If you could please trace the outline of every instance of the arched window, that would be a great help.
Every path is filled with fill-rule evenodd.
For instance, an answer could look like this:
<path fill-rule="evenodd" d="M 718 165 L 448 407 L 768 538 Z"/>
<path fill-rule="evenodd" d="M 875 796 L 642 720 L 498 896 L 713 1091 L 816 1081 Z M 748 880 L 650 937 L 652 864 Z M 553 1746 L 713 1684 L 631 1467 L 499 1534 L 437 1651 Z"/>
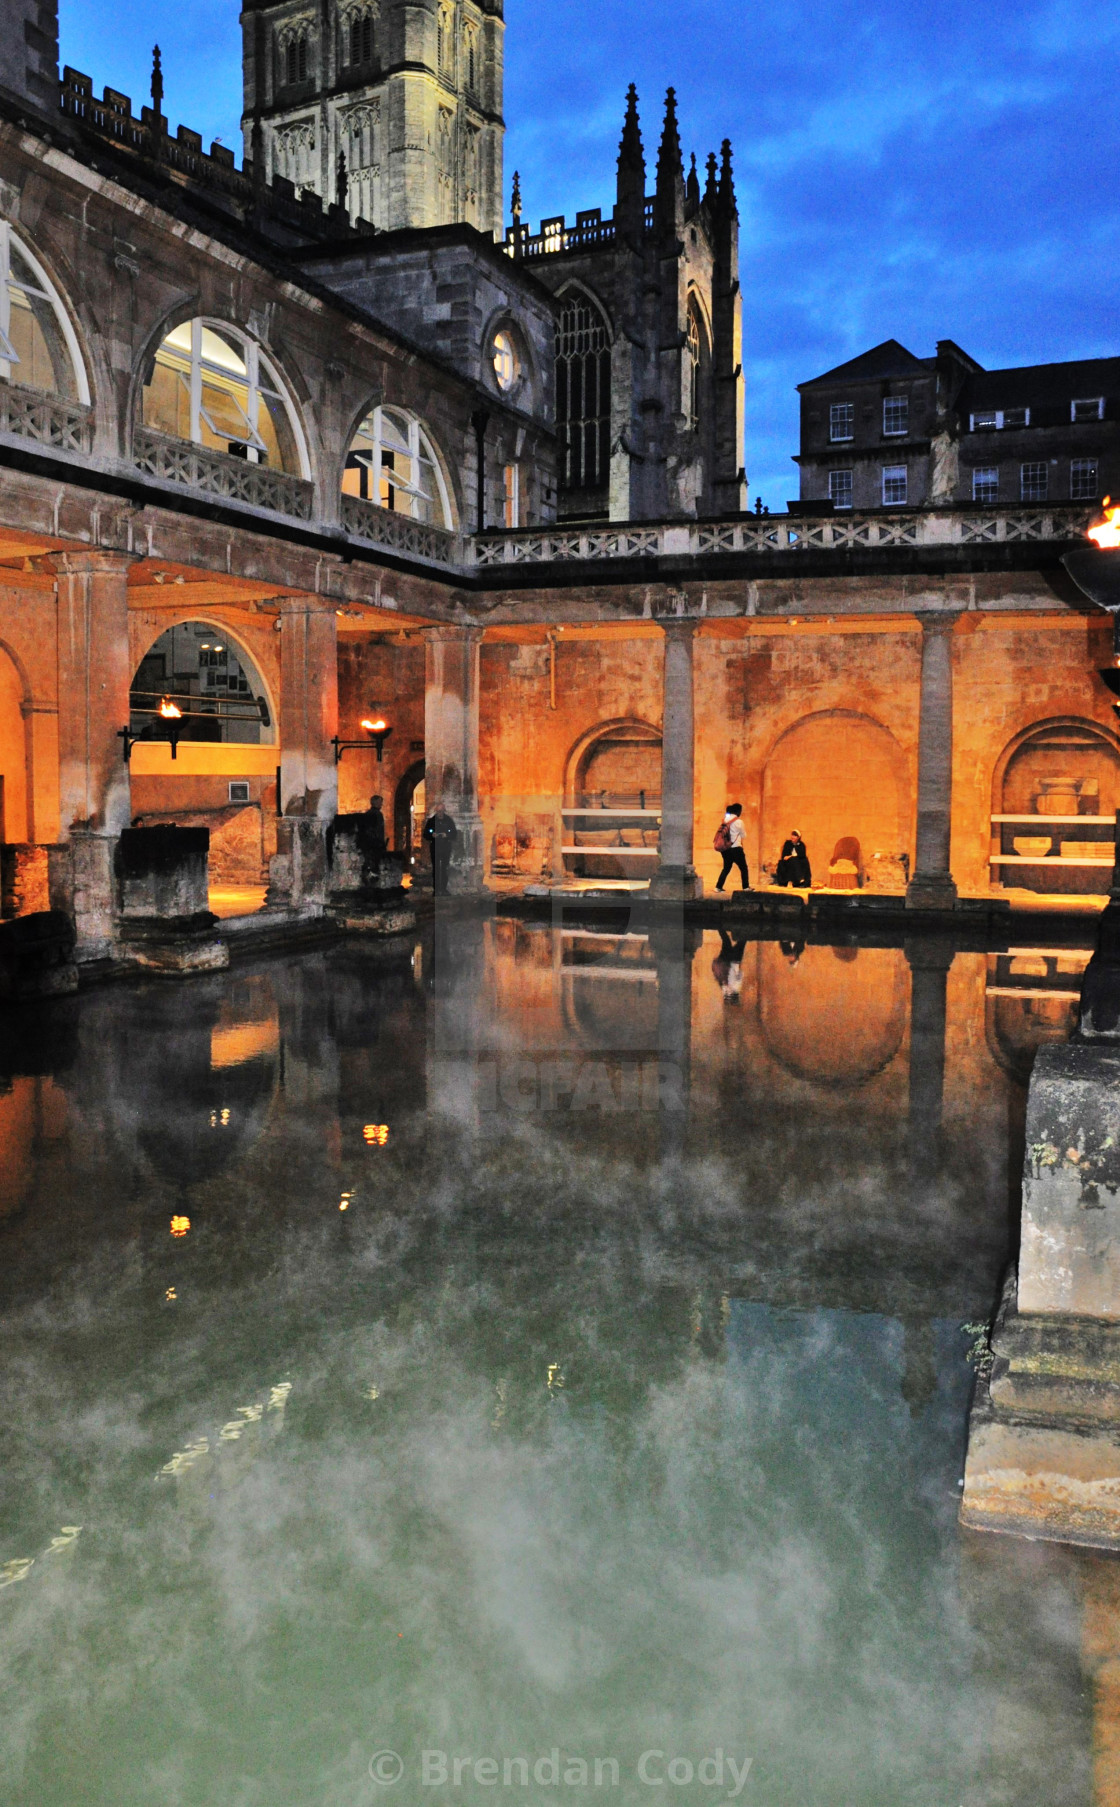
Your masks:
<path fill-rule="evenodd" d="M 59 298 L 41 266 L 4 221 L 0 223 L 0 380 L 88 404 L 91 397 L 74 330 Z"/>
<path fill-rule="evenodd" d="M 608 481 L 610 425 L 610 342 L 604 319 L 588 296 L 575 292 L 564 299 L 557 330 L 557 420 L 562 449 L 561 485 L 566 490 L 584 492 L 604 488 Z"/>
<path fill-rule="evenodd" d="M 175 328 L 161 343 L 143 397 L 143 423 L 154 430 L 254 463 L 306 477 L 310 474 L 299 426 L 276 373 L 255 342 L 233 327 L 196 318 Z"/>
<path fill-rule="evenodd" d="M 697 432 L 700 425 L 700 396 L 702 343 L 700 324 L 695 306 L 690 304 L 687 316 L 687 335 L 684 378 L 685 382 L 685 412 L 689 431 Z"/>
<path fill-rule="evenodd" d="M 373 18 L 370 12 L 361 12 L 350 15 L 346 33 L 346 60 L 352 68 L 371 63 L 373 59 L 374 43 Z"/>
<path fill-rule="evenodd" d="M 464 41 L 466 68 L 466 79 L 468 91 L 474 92 L 476 88 L 477 76 L 477 39 L 474 31 L 469 29 L 464 32 Z"/>
<path fill-rule="evenodd" d="M 304 31 L 290 35 L 283 44 L 281 53 L 283 78 L 286 86 L 290 86 L 305 82 L 308 78 L 309 64 L 309 47 L 308 34 Z"/>
<path fill-rule="evenodd" d="M 438 13 L 437 24 L 437 71 L 442 76 L 448 77 L 452 74 L 453 56 L 453 13 L 449 7 L 441 6 Z"/>
<path fill-rule="evenodd" d="M 401 410 L 377 406 L 361 424 L 348 453 L 342 481 L 343 492 L 448 531 L 453 525 L 447 488 L 443 472 L 429 436 L 417 418 Z"/>

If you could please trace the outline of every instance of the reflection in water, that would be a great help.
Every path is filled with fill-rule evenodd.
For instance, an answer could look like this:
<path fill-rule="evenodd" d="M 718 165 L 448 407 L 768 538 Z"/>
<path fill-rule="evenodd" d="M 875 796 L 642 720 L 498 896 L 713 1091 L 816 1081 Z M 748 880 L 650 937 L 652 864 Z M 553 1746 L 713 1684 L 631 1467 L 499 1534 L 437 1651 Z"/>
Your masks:
<path fill-rule="evenodd" d="M 717 1751 L 751 1767 L 736 1798 L 772 1805 L 1102 1803 L 1115 1799 L 1118 1607 L 1107 1563 L 957 1531 L 956 1512 L 970 1381 L 960 1323 L 987 1316 L 1011 1249 L 1007 1201 L 1022 1154 L 1013 1141 L 1031 1041 L 1069 1032 L 1071 980 L 1050 953 L 1039 971 L 919 941 L 895 948 L 741 942 L 684 928 L 526 924 L 442 913 L 423 947 L 396 969 L 350 947 L 250 973 L 84 995 L 0 1088 L 0 1293 L 5 1323 L 0 1464 L 0 1764 L 17 1807 L 256 1800 L 369 1806 L 373 1751 L 400 1752 L 410 1801 L 423 1791 L 419 1753 L 617 1763 L 619 1801 L 650 1799 L 636 1769 L 644 1750 L 698 1768 Z M 470 1767 L 455 1798 L 486 1798 Z M 697 1781 L 680 1798 L 726 1799 Z M 63 1565 L 56 1539 L 83 1526 Z"/>

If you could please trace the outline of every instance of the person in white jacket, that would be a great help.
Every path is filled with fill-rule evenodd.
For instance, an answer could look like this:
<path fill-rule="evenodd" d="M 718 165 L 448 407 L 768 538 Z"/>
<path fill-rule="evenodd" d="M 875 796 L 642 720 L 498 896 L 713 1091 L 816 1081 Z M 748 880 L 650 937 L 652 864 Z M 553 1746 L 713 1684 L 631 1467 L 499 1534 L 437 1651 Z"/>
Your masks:
<path fill-rule="evenodd" d="M 726 878 L 733 869 L 737 869 L 741 877 L 743 889 L 749 889 L 749 878 L 744 849 L 744 833 L 741 821 L 742 806 L 738 803 L 733 803 L 728 806 L 715 840 L 716 851 L 721 852 L 723 864 L 715 889 L 722 892 Z"/>

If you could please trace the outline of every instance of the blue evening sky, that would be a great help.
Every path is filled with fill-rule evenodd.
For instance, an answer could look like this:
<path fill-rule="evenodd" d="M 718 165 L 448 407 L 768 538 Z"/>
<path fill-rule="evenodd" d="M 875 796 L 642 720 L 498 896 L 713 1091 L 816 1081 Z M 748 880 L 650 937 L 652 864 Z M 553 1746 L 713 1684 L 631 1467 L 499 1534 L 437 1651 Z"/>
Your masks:
<path fill-rule="evenodd" d="M 677 86 L 683 145 L 702 157 L 726 135 L 733 141 L 741 223 L 747 467 L 752 491 L 776 509 L 796 493 L 797 383 L 891 336 L 927 356 L 939 337 L 952 337 L 988 367 L 1120 352 L 1120 7 L 1104 0 L 825 0 L 615 0 L 506 0 L 506 183 L 519 167 L 528 218 L 611 204 L 626 82 L 638 84 L 651 185 L 665 86 Z M 240 38 L 236 0 L 197 0 L 168 14 L 158 0 L 61 0 L 61 60 L 131 94 L 136 108 L 146 96 L 152 41 L 162 44 L 168 116 L 240 149 Z"/>

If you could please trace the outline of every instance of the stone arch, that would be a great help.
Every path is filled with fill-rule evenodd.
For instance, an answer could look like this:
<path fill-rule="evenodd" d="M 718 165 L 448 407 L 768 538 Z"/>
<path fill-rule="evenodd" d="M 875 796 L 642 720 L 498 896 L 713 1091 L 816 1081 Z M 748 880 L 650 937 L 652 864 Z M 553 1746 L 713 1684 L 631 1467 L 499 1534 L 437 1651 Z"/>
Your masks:
<path fill-rule="evenodd" d="M 156 682 L 159 673 L 152 672 L 145 678 L 142 670 L 161 642 L 174 633 L 197 629 L 233 647 L 237 661 L 252 687 L 254 698 L 263 697 L 266 710 L 259 715 L 260 738 L 255 742 L 240 743 L 279 747 L 279 713 L 278 698 L 259 660 L 239 634 L 218 618 L 184 609 L 183 613 L 159 627 L 158 631 L 148 636 L 133 670 L 131 692 L 134 697 L 143 683 L 151 684 L 151 693 L 172 694 L 174 674 L 166 671 L 166 685 L 161 688 Z"/>
<path fill-rule="evenodd" d="M 565 761 L 564 782 L 564 797 L 567 808 L 576 806 L 591 766 L 609 744 L 657 747 L 657 795 L 660 796 L 660 766 L 661 728 L 638 717 L 621 717 L 599 722 L 579 736 L 570 749 Z"/>
<path fill-rule="evenodd" d="M 993 866 L 993 882 L 1039 891 L 1099 896 L 1110 888 L 1113 838 L 1104 824 L 1056 821 L 1048 828 L 1049 817 L 1114 818 L 1120 803 L 1120 756 L 1112 730 L 1091 719 L 1072 715 L 1053 717 L 1028 725 L 1010 739 L 994 765 L 992 779 L 992 815 L 1025 815 L 1038 819 L 1037 831 L 1032 822 L 992 824 L 992 852 L 1018 859 L 1038 851 L 1038 864 Z M 1068 858 L 1060 850 L 1084 843 L 1088 847 L 1107 843 L 1107 854 L 1091 868 L 1055 863 L 1053 854 Z M 1041 848 L 1041 839 L 1049 838 L 1050 851 Z M 1015 844 L 1036 841 L 1036 847 Z"/>
<path fill-rule="evenodd" d="M 492 311 L 484 327 L 480 342 L 484 383 L 501 394 L 504 402 L 516 401 L 518 405 L 527 409 L 532 406 L 532 400 L 539 392 L 539 373 L 536 359 L 528 337 L 511 308 L 505 303 Z M 514 348 L 518 366 L 517 380 L 512 388 L 502 389 L 497 379 L 492 358 L 492 349 L 495 338 L 500 331 L 508 334 Z"/>
<path fill-rule="evenodd" d="M 759 861 L 772 867 L 791 828 L 798 828 L 808 848 L 815 882 L 823 882 L 837 842 L 844 837 L 859 841 L 861 878 L 876 883 L 889 872 L 895 884 L 901 883 L 902 855 L 909 857 L 912 814 L 905 754 L 888 728 L 863 712 L 835 709 L 800 717 L 775 740 L 765 762 L 762 774 Z"/>
<path fill-rule="evenodd" d="M 412 812 L 417 791 L 425 785 L 425 762 L 422 757 L 409 766 L 402 775 L 395 788 L 392 817 L 394 842 L 394 850 L 408 858 L 411 864 L 414 851 L 412 835 Z"/>
<path fill-rule="evenodd" d="M 661 805 L 661 729 L 637 717 L 625 717 L 599 722 L 579 736 L 567 754 L 564 776 L 564 804 L 569 810 L 593 804 L 600 809 L 656 810 Z M 564 860 L 575 876 L 596 879 L 646 880 L 652 877 L 657 865 L 658 827 L 653 818 L 608 816 L 600 828 L 591 814 L 580 818 L 563 818 L 562 845 L 586 847 L 586 853 L 566 854 Z"/>

